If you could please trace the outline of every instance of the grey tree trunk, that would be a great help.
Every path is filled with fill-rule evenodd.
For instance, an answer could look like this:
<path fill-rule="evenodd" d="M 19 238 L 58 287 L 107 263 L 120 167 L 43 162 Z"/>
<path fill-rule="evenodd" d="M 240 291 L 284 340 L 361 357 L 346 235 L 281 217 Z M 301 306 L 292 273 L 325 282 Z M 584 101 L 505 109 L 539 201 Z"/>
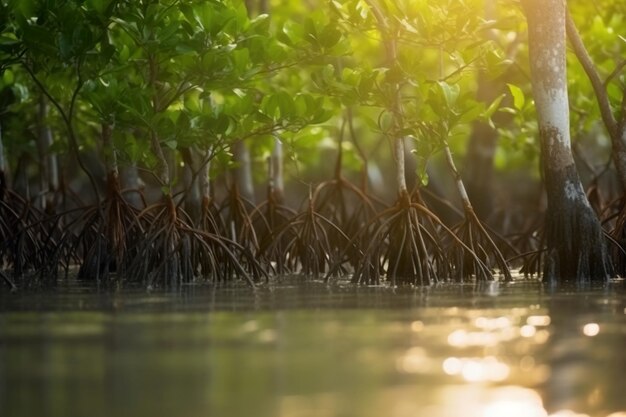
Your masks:
<path fill-rule="evenodd" d="M 237 164 L 233 172 L 234 176 L 234 185 L 238 190 L 241 196 L 254 204 L 254 189 L 253 184 L 250 153 L 248 148 L 244 141 L 237 141 L 233 147 L 233 155 L 234 159 Z"/>
<path fill-rule="evenodd" d="M 276 202 L 282 203 L 284 200 L 284 186 L 283 163 L 283 145 L 279 138 L 275 136 L 274 141 L 274 145 L 270 159 L 270 184 L 271 192 Z"/>
<path fill-rule="evenodd" d="M 547 249 L 544 265 L 544 279 L 550 280 L 586 282 L 592 280 L 604 280 L 609 276 L 610 264 L 601 226 L 587 199 L 578 175 L 571 149 L 569 125 L 569 110 L 566 71 L 566 6 L 564 0 L 522 0 L 527 18 L 529 37 L 529 55 L 533 93 L 538 119 L 544 179 L 548 202 L 545 226 Z"/>
<path fill-rule="evenodd" d="M 59 173 L 57 155 L 50 150 L 53 142 L 52 131 L 47 121 L 48 107 L 45 96 L 42 94 L 39 99 L 37 120 L 38 128 L 38 138 L 37 143 L 40 167 L 39 171 L 40 187 L 40 207 L 44 210 L 54 210 L 54 196 L 59 188 Z"/>
<path fill-rule="evenodd" d="M 199 186 L 201 171 L 199 171 L 199 165 L 202 161 L 195 154 L 190 148 L 182 148 L 180 152 L 184 165 L 182 176 L 182 180 L 185 192 L 184 195 L 184 204 L 185 210 L 190 216 L 195 221 L 200 218 L 201 212 L 201 199 Z"/>
<path fill-rule="evenodd" d="M 2 126 L 0 122 L 0 200 L 3 199 L 8 186 L 7 171 L 7 167 L 4 147 L 2 137 Z"/>
<path fill-rule="evenodd" d="M 0 173 L 5 174 L 7 170 L 6 158 L 5 153 L 2 137 L 2 126 L 0 122 Z"/>
<path fill-rule="evenodd" d="M 119 178 L 119 171 L 117 159 L 117 153 L 112 141 L 113 127 L 112 125 L 104 122 L 101 126 L 101 137 L 104 155 L 105 164 L 106 172 L 108 177 L 114 177 L 117 181 Z"/>
<path fill-rule="evenodd" d="M 120 180 L 122 188 L 129 191 L 124 194 L 124 195 L 127 202 L 136 208 L 143 208 L 144 204 L 142 196 L 144 184 L 139 175 L 138 169 L 135 163 L 130 164 L 125 166 L 121 169 L 120 176 Z"/>
<path fill-rule="evenodd" d="M 211 192 L 210 171 L 211 165 L 212 151 L 210 148 L 203 157 L 202 165 L 199 167 L 198 180 L 198 192 L 200 197 L 202 201 L 203 207 L 208 206 L 212 198 Z"/>

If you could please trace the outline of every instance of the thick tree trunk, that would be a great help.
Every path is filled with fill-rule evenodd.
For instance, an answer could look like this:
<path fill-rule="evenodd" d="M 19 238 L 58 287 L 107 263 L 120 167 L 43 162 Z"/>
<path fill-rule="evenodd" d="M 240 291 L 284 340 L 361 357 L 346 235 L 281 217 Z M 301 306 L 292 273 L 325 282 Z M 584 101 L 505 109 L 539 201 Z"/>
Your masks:
<path fill-rule="evenodd" d="M 536 105 L 543 165 L 543 172 L 548 201 L 546 220 L 546 235 L 547 251 L 544 267 L 544 280 L 574 280 L 581 282 L 592 280 L 605 280 L 609 275 L 609 260 L 601 226 L 586 197 L 575 166 L 570 144 L 568 96 L 566 74 L 566 9 L 564 0 L 523 0 L 528 23 L 529 39 L 529 56 L 534 100 Z"/>

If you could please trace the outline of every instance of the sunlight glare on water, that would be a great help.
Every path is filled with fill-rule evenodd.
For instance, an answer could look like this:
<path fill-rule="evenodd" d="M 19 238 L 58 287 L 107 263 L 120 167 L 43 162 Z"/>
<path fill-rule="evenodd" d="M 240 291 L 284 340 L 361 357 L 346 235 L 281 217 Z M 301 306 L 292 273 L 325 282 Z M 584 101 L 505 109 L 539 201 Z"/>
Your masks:
<path fill-rule="evenodd" d="M 194 416 L 264 417 L 626 417 L 626 400 L 622 383 L 626 370 L 626 314 L 626 298 L 623 288 L 548 292 L 539 283 L 500 285 L 491 284 L 486 288 L 457 285 L 418 289 L 345 287 L 320 284 L 261 287 L 254 292 L 247 289 L 194 290 L 188 294 L 98 293 L 91 291 L 62 292 L 39 298 L 34 295 L 0 297 L 0 415 L 15 417 L 106 417 Z"/>

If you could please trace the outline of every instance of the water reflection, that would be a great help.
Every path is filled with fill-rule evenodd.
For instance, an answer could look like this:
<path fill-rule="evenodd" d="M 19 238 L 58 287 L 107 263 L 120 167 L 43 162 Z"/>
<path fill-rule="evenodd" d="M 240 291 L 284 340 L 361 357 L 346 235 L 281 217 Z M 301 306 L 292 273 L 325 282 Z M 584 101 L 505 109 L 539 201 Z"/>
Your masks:
<path fill-rule="evenodd" d="M 117 416 L 324 417 L 535 417 L 579 416 L 600 417 L 626 417 L 626 402 L 622 382 L 626 367 L 623 350 L 626 345 L 626 296 L 622 288 L 544 290 L 541 284 L 518 282 L 509 285 L 467 286 L 440 286 L 423 289 L 397 289 L 312 285 L 261 288 L 255 295 L 246 289 L 191 290 L 188 294 L 109 293 L 97 295 L 87 291 L 60 292 L 58 298 L 21 295 L 13 299 L 0 297 L 0 416 Z"/>

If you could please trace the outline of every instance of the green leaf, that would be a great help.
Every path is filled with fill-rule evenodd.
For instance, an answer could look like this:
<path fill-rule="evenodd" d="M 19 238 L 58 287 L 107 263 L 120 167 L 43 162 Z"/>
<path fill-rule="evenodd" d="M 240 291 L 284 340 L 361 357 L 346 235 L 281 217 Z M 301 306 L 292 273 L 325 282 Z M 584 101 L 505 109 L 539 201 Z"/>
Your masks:
<path fill-rule="evenodd" d="M 513 97 L 514 101 L 514 107 L 519 110 L 522 110 L 524 106 L 525 102 L 525 97 L 523 91 L 518 87 L 512 84 L 507 83 L 507 85 Z"/>
<path fill-rule="evenodd" d="M 342 35 L 340 31 L 330 24 L 324 28 L 319 36 L 319 40 L 321 45 L 326 48 L 331 48 L 337 44 L 341 38 Z"/>
<path fill-rule="evenodd" d="M 451 85 L 444 81 L 440 81 L 438 84 L 443 94 L 446 103 L 449 108 L 453 108 L 459 96 L 460 92 L 460 85 L 456 84 Z"/>
<path fill-rule="evenodd" d="M 491 118 L 493 114 L 497 111 L 501 103 L 505 96 L 505 94 L 502 94 L 496 98 L 489 106 L 482 115 L 487 119 Z"/>
<path fill-rule="evenodd" d="M 6 69 L 3 74 L 2 78 L 3 82 L 5 85 L 9 85 L 13 84 L 14 80 L 14 76 L 13 72 L 9 69 Z"/>

